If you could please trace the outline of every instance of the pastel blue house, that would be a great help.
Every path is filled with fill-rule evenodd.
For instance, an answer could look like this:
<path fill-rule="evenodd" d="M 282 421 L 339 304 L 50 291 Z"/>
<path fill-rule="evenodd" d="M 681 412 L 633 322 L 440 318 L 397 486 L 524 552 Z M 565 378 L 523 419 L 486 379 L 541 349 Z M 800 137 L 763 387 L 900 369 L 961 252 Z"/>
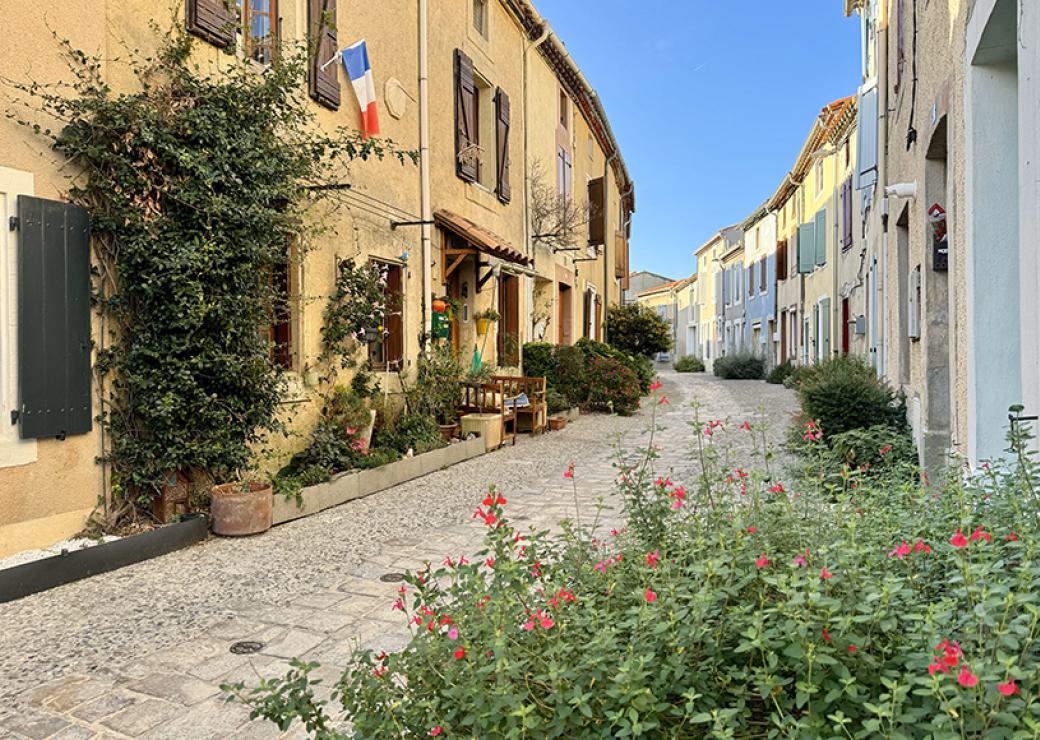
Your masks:
<path fill-rule="evenodd" d="M 777 231 L 775 214 L 761 208 L 742 225 L 744 236 L 744 263 L 746 292 L 744 310 L 744 328 L 743 343 L 746 348 L 766 359 L 769 366 L 773 365 L 779 355 L 779 341 L 777 323 L 776 269 L 777 265 L 776 240 Z"/>

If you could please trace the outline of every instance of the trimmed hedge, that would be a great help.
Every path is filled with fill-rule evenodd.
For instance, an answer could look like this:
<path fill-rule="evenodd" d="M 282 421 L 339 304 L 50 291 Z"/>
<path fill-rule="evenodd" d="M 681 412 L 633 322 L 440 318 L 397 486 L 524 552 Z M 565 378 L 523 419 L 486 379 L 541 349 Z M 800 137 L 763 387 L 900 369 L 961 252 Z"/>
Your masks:
<path fill-rule="evenodd" d="M 743 351 L 717 358 L 713 364 L 713 371 L 715 376 L 724 379 L 745 379 L 762 380 L 765 374 L 765 359 L 750 352 Z"/>
<path fill-rule="evenodd" d="M 674 370 L 681 373 L 704 372 L 705 368 L 704 362 L 698 357 L 691 355 L 687 355 L 677 359 L 673 365 Z"/>

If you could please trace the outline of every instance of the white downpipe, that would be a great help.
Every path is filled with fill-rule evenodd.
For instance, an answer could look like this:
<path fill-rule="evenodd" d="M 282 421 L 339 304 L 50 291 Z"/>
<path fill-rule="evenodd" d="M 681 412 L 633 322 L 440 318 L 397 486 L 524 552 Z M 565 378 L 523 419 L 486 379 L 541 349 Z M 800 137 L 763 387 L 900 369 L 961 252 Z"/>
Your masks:
<path fill-rule="evenodd" d="M 420 131 L 421 227 L 422 277 L 422 323 L 424 336 L 429 337 L 432 331 L 430 305 L 432 294 L 432 273 L 433 269 L 432 248 L 432 209 L 430 179 L 428 60 L 429 43 L 428 10 L 428 0 L 418 0 L 419 24 L 419 105 Z"/>

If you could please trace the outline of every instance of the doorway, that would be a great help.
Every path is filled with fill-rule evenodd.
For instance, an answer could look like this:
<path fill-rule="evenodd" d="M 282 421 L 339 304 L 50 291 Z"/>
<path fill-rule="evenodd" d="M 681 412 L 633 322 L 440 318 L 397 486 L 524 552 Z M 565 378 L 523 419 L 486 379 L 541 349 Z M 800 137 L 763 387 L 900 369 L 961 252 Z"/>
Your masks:
<path fill-rule="evenodd" d="M 572 330 L 572 322 L 573 318 L 572 303 L 572 295 L 573 291 L 571 286 L 558 282 L 557 311 L 558 341 L 559 345 L 569 345 L 573 343 Z"/>

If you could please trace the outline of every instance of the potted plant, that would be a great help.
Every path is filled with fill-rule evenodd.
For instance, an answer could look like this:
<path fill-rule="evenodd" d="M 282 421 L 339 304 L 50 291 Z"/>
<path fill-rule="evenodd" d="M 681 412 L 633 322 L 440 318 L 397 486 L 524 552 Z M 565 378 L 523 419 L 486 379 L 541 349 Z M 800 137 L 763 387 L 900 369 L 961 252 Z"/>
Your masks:
<path fill-rule="evenodd" d="M 489 308 L 477 313 L 475 316 L 477 332 L 478 336 L 484 336 L 488 334 L 491 324 L 500 320 L 500 315 L 496 310 Z"/>
<path fill-rule="evenodd" d="M 559 431 L 564 429 L 567 424 L 567 418 L 564 416 L 551 416 L 548 420 L 550 431 Z"/>
<path fill-rule="evenodd" d="M 213 533 L 224 536 L 242 536 L 262 533 L 271 528 L 273 519 L 273 491 L 271 483 L 253 480 L 226 483 L 214 486 L 211 493 L 211 517 Z"/>
<path fill-rule="evenodd" d="M 429 356 L 420 358 L 416 383 L 414 387 L 408 392 L 410 409 L 418 412 L 427 414 L 435 419 L 445 440 L 450 441 L 458 432 L 458 407 L 461 402 L 463 369 L 457 356 L 452 347 L 446 343 L 436 343 Z"/>

